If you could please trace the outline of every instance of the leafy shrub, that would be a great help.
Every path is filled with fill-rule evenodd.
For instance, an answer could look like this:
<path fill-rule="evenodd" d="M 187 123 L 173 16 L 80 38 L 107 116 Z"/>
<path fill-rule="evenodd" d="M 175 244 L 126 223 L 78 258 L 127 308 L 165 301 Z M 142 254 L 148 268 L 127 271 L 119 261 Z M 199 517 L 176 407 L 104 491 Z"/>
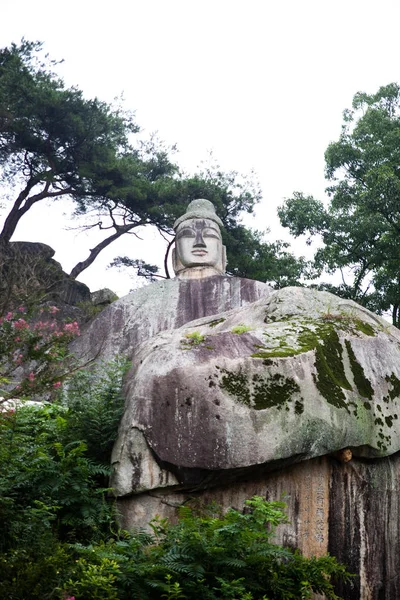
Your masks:
<path fill-rule="evenodd" d="M 95 373 L 80 373 L 73 377 L 70 390 L 57 402 L 34 406 L 21 406 L 14 410 L 0 412 L 0 593 L 11 599 L 59 597 L 72 573 L 77 569 L 75 552 L 70 548 L 71 543 L 97 543 L 110 537 L 112 531 L 118 529 L 114 504 L 109 497 L 108 481 L 111 446 L 116 434 L 122 407 L 121 384 L 125 366 L 120 361 L 115 365 L 104 366 L 101 375 L 94 384 Z"/>
<path fill-rule="evenodd" d="M 193 332 L 185 334 L 185 338 L 181 343 L 188 345 L 199 345 L 205 340 L 205 336 L 203 335 L 198 331 L 193 331 Z"/>
<path fill-rule="evenodd" d="M 130 365 L 129 360 L 117 358 L 109 363 L 102 363 L 89 371 L 83 370 L 79 371 L 68 381 L 68 385 L 62 396 L 62 403 L 69 409 L 68 418 L 68 437 L 69 441 L 82 440 L 86 444 L 88 456 L 100 463 L 109 465 L 113 446 L 123 410 L 124 402 L 122 391 L 123 378 Z"/>
<path fill-rule="evenodd" d="M 240 335 L 247 332 L 251 330 L 251 327 L 244 324 L 240 324 L 238 325 L 233 327 L 231 331 L 232 333 Z"/>
<path fill-rule="evenodd" d="M 106 583 L 107 594 L 103 598 L 124 600 L 133 599 L 148 600 L 182 598 L 205 600 L 229 599 L 258 600 L 295 600 L 311 598 L 313 593 L 320 593 L 331 599 L 338 599 L 334 592 L 333 578 L 349 579 L 347 572 L 333 557 L 305 558 L 300 553 L 273 544 L 271 540 L 277 526 L 286 521 L 282 503 L 267 502 L 258 496 L 246 502 L 246 512 L 230 509 L 224 516 L 216 506 L 204 514 L 186 506 L 181 508 L 179 524 L 171 525 L 166 521 L 152 521 L 153 535 L 149 536 L 144 533 L 131 534 L 120 540 L 87 548 L 75 548 L 81 555 L 78 578 L 69 580 L 69 590 L 84 590 L 82 598 L 95 600 L 99 597 L 93 591 L 93 573 L 98 572 Z"/>
<path fill-rule="evenodd" d="M 181 508 L 179 522 L 174 526 L 164 519 L 151 522 L 152 532 L 124 532 L 119 530 L 116 512 L 106 486 L 110 453 L 122 410 L 121 384 L 127 364 L 118 360 L 115 364 L 99 366 L 98 371 L 78 373 L 58 401 L 37 406 L 21 406 L 14 411 L 0 412 L 0 595 L 10 600 L 37 600 L 74 598 L 78 600 L 177 600 L 183 598 L 201 600 L 289 600 L 310 598 L 315 591 L 335 600 L 333 579 L 349 579 L 345 569 L 333 557 L 305 558 L 298 552 L 272 544 L 274 530 L 286 520 L 282 503 L 272 503 L 256 497 L 248 501 L 243 512 L 231 508 L 225 515 L 218 507 L 202 509 L 186 505 Z"/>

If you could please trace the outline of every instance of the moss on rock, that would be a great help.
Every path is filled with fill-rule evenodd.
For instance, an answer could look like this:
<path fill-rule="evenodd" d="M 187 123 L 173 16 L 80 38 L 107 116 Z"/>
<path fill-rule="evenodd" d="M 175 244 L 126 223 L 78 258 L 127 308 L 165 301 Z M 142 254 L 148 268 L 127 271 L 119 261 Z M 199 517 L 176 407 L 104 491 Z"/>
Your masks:
<path fill-rule="evenodd" d="M 293 378 L 286 377 L 278 373 L 266 376 L 256 373 L 250 377 L 246 375 L 243 371 L 231 372 L 224 369 L 221 376 L 220 388 L 226 391 L 239 402 L 256 410 L 262 410 L 275 407 L 281 410 L 284 406 L 289 411 L 289 403 L 292 402 L 294 395 L 300 393 L 300 388 Z M 301 414 L 304 409 L 303 398 L 296 399 L 295 408 L 296 414 Z"/>
<path fill-rule="evenodd" d="M 354 380 L 358 391 L 363 398 L 367 398 L 371 401 L 374 394 L 374 391 L 369 380 L 365 375 L 363 368 L 357 360 L 349 340 L 345 340 L 345 343 L 349 358 Z"/>

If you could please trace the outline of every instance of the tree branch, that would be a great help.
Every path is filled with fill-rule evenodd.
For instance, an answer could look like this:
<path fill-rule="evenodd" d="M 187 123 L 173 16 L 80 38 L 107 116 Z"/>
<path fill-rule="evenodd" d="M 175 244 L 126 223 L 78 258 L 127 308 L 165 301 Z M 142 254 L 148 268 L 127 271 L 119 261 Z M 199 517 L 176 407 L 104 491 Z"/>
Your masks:
<path fill-rule="evenodd" d="M 117 225 L 115 226 L 116 232 L 98 244 L 92 249 L 90 251 L 89 256 L 85 260 L 80 262 L 75 265 L 70 274 L 71 277 L 75 279 L 77 277 L 94 262 L 100 252 L 114 241 L 132 229 L 142 224 L 141 222 L 139 223 L 132 223 L 125 225 L 121 226 Z"/>
<path fill-rule="evenodd" d="M 39 182 L 33 178 L 28 183 L 24 190 L 20 193 L 5 221 L 2 232 L 0 234 L 0 241 L 4 243 L 8 243 L 13 235 L 18 224 L 23 215 L 37 202 L 46 198 L 56 197 L 68 194 L 72 192 L 72 188 L 67 188 L 61 191 L 53 192 L 48 192 L 52 182 L 47 181 L 43 190 L 39 193 L 29 197 L 29 193 L 35 185 Z"/>

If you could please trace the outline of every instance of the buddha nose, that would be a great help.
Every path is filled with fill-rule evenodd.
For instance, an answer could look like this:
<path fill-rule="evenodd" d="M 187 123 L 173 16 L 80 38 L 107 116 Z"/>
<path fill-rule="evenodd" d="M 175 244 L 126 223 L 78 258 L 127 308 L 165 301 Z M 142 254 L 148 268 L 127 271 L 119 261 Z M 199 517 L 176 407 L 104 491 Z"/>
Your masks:
<path fill-rule="evenodd" d="M 197 230 L 196 233 L 195 241 L 194 242 L 193 247 L 206 247 L 206 245 L 203 238 L 201 230 Z"/>

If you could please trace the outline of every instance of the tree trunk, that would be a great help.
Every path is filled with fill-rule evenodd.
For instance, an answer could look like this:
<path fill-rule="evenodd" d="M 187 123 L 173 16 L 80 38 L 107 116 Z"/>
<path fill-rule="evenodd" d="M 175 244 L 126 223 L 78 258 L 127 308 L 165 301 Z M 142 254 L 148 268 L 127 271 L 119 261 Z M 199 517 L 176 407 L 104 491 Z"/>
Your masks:
<path fill-rule="evenodd" d="M 400 326 L 399 325 L 399 318 L 398 309 L 399 307 L 396 303 L 394 306 L 393 304 L 392 315 L 392 324 L 396 327 Z"/>
<path fill-rule="evenodd" d="M 80 262 L 76 264 L 70 273 L 70 277 L 75 278 L 77 277 L 86 269 L 92 264 L 102 250 L 124 234 L 128 232 L 142 223 L 133 223 L 128 225 L 116 227 L 116 232 L 101 242 L 92 249 L 90 251 L 89 256 L 85 260 Z"/>

